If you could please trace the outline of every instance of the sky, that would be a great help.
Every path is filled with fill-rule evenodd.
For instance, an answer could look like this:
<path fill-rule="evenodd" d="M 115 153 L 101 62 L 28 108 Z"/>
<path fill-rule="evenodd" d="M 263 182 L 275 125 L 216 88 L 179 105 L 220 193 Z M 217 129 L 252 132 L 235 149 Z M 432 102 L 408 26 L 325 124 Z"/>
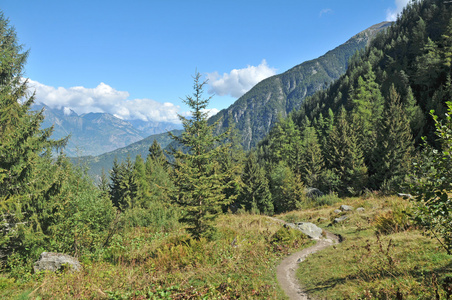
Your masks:
<path fill-rule="evenodd" d="M 79 0 L 75 1 L 49 0 L 0 0 L 0 10 L 15 28 L 19 41 L 29 53 L 24 75 L 29 81 L 30 91 L 36 92 L 36 102 L 67 111 L 73 110 L 79 114 L 94 112 L 106 112 L 127 120 L 138 119 L 159 122 L 179 123 L 178 115 L 188 116 L 190 108 L 182 101 L 193 92 L 193 76 L 198 71 L 207 82 L 204 92 L 205 97 L 213 96 L 208 107 L 211 114 L 226 108 L 260 81 L 270 76 L 282 73 L 302 62 L 316 58 L 345 42 L 360 31 L 383 21 L 394 21 L 410 0 L 227 0 L 128 0 Z"/>

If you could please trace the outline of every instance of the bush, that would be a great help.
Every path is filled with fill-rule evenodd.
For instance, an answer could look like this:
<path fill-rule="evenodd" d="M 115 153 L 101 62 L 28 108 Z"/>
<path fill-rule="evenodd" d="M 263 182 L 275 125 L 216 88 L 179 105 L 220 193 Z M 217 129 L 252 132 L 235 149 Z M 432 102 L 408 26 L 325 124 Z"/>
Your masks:
<path fill-rule="evenodd" d="M 452 174 L 451 170 L 452 162 L 452 102 L 447 102 L 448 110 L 444 124 L 438 118 L 431 110 L 431 114 L 434 120 L 440 149 L 435 149 L 427 144 L 424 138 L 424 149 L 418 164 L 415 164 L 415 173 L 413 176 L 414 183 L 411 185 L 411 189 L 417 203 L 417 209 L 414 214 L 414 221 L 438 239 L 448 254 L 452 255 L 452 199 L 448 195 L 452 190 Z"/>

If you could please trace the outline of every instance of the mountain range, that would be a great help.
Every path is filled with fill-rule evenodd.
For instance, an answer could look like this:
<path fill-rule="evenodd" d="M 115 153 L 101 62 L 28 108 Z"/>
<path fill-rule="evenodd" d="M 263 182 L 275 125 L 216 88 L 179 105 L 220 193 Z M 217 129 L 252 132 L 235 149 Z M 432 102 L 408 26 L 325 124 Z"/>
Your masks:
<path fill-rule="evenodd" d="M 260 82 L 230 106 L 209 119 L 210 124 L 218 122 L 217 129 L 219 133 L 233 123 L 238 131 L 244 148 L 249 149 L 257 145 L 260 140 L 265 137 L 280 117 L 284 118 L 290 112 L 299 108 L 306 97 L 313 95 L 316 91 L 324 89 L 346 72 L 350 58 L 357 52 L 364 49 L 377 34 L 390 26 L 392 22 L 382 22 L 362 31 L 351 38 L 346 42 L 316 59 L 304 62 L 281 74 L 270 77 Z M 85 133 L 74 129 L 72 133 L 75 137 L 70 143 L 72 153 L 74 144 L 86 142 L 95 145 L 106 143 L 112 148 L 101 155 L 96 154 L 96 149 L 83 152 L 84 156 L 73 160 L 86 166 L 90 169 L 89 173 L 95 176 L 99 176 L 103 167 L 106 171 L 111 169 L 115 156 L 120 161 L 125 159 L 129 154 L 132 159 L 138 154 L 145 156 L 154 139 L 160 142 L 163 149 L 171 143 L 166 134 L 159 132 L 172 130 L 170 124 L 154 127 L 149 123 L 137 121 L 133 122 L 127 122 L 106 114 L 90 114 L 78 116 L 73 112 L 66 116 L 60 110 L 57 114 L 50 110 L 52 118 L 57 117 L 67 123 L 59 123 L 46 116 L 46 124 L 55 123 L 55 135 L 69 131 L 65 126 L 70 122 L 72 128 L 88 128 L 92 130 Z M 98 129 L 102 134 L 96 136 L 94 128 Z M 151 133 L 153 129 L 155 135 L 148 136 L 143 132 Z M 78 123 L 88 122 L 84 127 Z M 143 134 L 148 137 L 142 140 Z M 122 141 L 124 145 L 117 147 Z"/>
<path fill-rule="evenodd" d="M 90 113 L 79 115 L 72 110 L 51 108 L 45 105 L 39 104 L 34 104 L 32 108 L 34 110 L 44 109 L 44 114 L 45 118 L 42 124 L 43 129 L 54 126 L 54 130 L 52 138 L 58 139 L 70 136 L 68 144 L 64 150 L 65 154 L 70 157 L 89 156 L 94 156 L 109 152 L 117 149 L 122 148 L 139 141 L 151 135 L 157 134 L 175 129 L 180 129 L 181 125 L 171 123 L 157 122 L 147 122 L 139 120 L 126 121 L 107 113 Z"/>

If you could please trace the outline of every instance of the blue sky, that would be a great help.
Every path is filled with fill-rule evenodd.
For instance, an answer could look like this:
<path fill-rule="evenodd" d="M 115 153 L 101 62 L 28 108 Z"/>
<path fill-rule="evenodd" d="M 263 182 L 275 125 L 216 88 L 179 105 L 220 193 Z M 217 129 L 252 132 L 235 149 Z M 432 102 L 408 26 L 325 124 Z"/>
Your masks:
<path fill-rule="evenodd" d="M 180 100 L 192 92 L 192 76 L 196 70 L 210 80 L 205 96 L 216 93 L 209 106 L 213 111 L 227 107 L 259 81 L 271 75 L 281 73 L 307 60 L 313 59 L 343 43 L 357 33 L 377 23 L 387 20 L 393 20 L 409 0 L 283 0 L 273 1 L 259 0 L 198 1 L 182 0 L 131 0 L 127 1 L 79 0 L 75 1 L 55 0 L 1 0 L 0 8 L 16 29 L 20 43 L 30 50 L 25 76 L 30 79 L 30 85 L 37 95 L 37 102 L 42 102 L 52 107 L 72 109 L 78 113 L 97 112 L 108 112 L 125 119 L 177 122 L 177 114 L 186 115 L 189 109 Z"/>

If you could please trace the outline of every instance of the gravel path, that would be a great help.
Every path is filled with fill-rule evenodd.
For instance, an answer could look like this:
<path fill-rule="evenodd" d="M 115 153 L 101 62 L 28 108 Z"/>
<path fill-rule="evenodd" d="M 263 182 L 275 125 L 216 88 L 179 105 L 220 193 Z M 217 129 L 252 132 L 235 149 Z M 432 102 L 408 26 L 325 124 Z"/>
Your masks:
<path fill-rule="evenodd" d="M 303 289 L 296 277 L 296 269 L 298 268 L 298 264 L 305 260 L 306 257 L 311 254 L 322 250 L 330 246 L 339 242 L 339 238 L 335 235 L 328 232 L 326 232 L 326 238 L 318 240 L 316 244 L 308 248 L 306 248 L 289 256 L 282 261 L 278 266 L 276 271 L 277 273 L 277 279 L 281 287 L 289 298 L 289 299 L 306 300 L 312 299 L 308 295 Z M 273 220 L 281 223 L 285 223 L 284 221 L 274 218 L 270 218 Z"/>

